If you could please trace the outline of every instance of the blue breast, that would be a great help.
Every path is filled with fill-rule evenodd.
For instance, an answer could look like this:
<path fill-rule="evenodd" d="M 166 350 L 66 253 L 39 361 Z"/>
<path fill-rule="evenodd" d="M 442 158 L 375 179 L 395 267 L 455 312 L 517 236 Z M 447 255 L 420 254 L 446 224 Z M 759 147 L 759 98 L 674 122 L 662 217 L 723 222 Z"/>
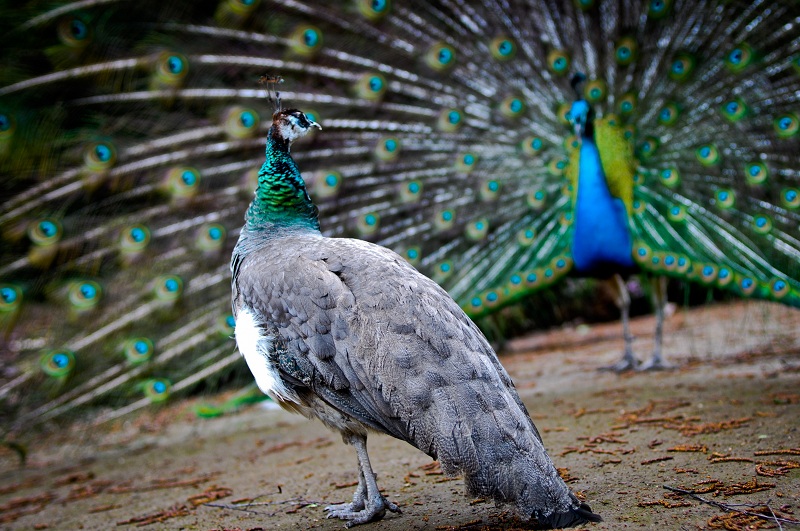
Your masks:
<path fill-rule="evenodd" d="M 627 217 L 624 205 L 621 200 L 612 196 L 607 185 L 597 146 L 591 138 L 582 138 L 576 203 L 572 251 L 576 271 L 581 274 L 592 275 L 608 274 L 634 268 L 635 264 L 632 257 L 632 241 L 627 222 Z"/>

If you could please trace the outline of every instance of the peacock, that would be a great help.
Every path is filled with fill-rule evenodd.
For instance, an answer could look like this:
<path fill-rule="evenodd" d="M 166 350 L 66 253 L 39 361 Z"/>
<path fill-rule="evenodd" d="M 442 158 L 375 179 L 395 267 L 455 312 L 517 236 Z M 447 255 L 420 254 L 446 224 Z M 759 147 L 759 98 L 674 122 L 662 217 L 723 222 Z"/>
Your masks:
<path fill-rule="evenodd" d="M 546 453 L 539 434 L 505 370 L 478 328 L 448 294 L 391 250 L 359 239 L 323 237 L 316 208 L 309 196 L 302 176 L 290 153 L 292 143 L 320 125 L 296 109 L 281 110 L 279 98 L 267 139 L 266 159 L 258 173 L 257 187 L 231 258 L 233 308 L 236 342 L 261 390 L 287 410 L 318 419 L 356 449 L 360 476 L 352 502 L 327 507 L 328 516 L 346 520 L 348 527 L 382 519 L 387 511 L 401 511 L 380 493 L 367 451 L 367 435 L 372 430 L 406 441 L 439 461 L 448 475 L 463 474 L 469 495 L 495 498 L 498 503 L 510 503 L 525 520 L 533 517 L 547 528 L 572 527 L 601 519 L 569 490 Z"/>
<path fill-rule="evenodd" d="M 470 318 L 481 319 L 578 274 L 603 278 L 642 272 L 660 287 L 668 277 L 739 295 L 800 306 L 800 5 L 785 1 L 577 0 L 571 2 L 347 0 L 333 4 L 298 0 L 229 0 L 182 2 L 85 0 L 70 2 L 28 2 L 3 9 L 0 84 L 0 334 L 2 423 L 15 431 L 89 410 L 97 421 L 107 421 L 173 397 L 247 381 L 245 365 L 233 347 L 228 262 L 257 180 L 271 109 L 258 82 L 266 72 L 286 79 L 283 96 L 326 130 L 297 140 L 297 160 L 328 237 L 354 237 L 390 248 L 449 292 Z M 586 243 L 607 228 L 584 228 L 582 181 L 590 163 L 580 153 L 593 145 L 595 177 L 631 246 L 621 262 L 586 260 Z"/>

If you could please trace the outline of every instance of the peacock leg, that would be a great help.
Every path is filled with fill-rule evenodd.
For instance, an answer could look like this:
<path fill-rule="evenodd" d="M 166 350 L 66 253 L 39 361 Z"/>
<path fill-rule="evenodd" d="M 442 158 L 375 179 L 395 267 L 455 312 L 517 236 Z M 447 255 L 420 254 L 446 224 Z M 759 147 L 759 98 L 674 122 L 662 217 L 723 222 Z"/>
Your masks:
<path fill-rule="evenodd" d="M 614 275 L 614 281 L 609 283 L 614 291 L 616 304 L 620 309 L 624 340 L 624 350 L 623 357 L 616 363 L 609 366 L 601 367 L 600 370 L 619 372 L 637 369 L 639 362 L 634 355 L 632 347 L 633 337 L 630 331 L 629 314 L 631 300 L 630 295 L 624 281 L 620 275 Z"/>
<path fill-rule="evenodd" d="M 355 447 L 359 463 L 359 482 L 352 503 L 333 505 L 325 508 L 328 513 L 328 518 L 337 518 L 348 520 L 347 527 L 382 519 L 387 509 L 393 512 L 400 512 L 399 507 L 385 499 L 378 488 L 375 474 L 372 470 L 366 446 L 366 436 L 350 433 L 346 433 L 342 436 L 345 443 Z"/>
<path fill-rule="evenodd" d="M 674 366 L 665 362 L 662 355 L 664 311 L 667 301 L 667 278 L 663 276 L 660 276 L 651 278 L 652 290 L 652 299 L 656 315 L 656 322 L 653 353 L 651 359 L 641 365 L 637 370 L 663 370 L 675 368 Z"/>

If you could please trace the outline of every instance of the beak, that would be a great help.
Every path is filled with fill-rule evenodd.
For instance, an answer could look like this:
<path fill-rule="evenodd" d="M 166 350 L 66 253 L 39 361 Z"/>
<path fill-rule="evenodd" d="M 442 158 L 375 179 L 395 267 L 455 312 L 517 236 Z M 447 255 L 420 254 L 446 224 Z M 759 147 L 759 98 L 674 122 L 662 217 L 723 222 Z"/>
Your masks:
<path fill-rule="evenodd" d="M 305 117 L 309 123 L 309 127 L 307 128 L 315 127 L 320 130 L 322 130 L 322 128 L 320 124 L 312 120 L 306 115 L 305 116 Z"/>

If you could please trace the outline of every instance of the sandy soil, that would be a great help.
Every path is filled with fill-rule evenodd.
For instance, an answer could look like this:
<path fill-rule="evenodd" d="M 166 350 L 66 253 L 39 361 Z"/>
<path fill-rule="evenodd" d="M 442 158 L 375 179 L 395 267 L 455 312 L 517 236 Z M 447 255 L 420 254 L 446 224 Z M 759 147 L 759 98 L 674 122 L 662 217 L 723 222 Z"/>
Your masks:
<path fill-rule="evenodd" d="M 616 360 L 622 349 L 618 323 L 570 328 L 511 341 L 503 360 L 539 428 L 552 458 L 574 488 L 606 521 L 589 529 L 706 529 L 728 525 L 728 529 L 769 527 L 769 521 L 729 517 L 724 510 L 670 494 L 664 484 L 701 491 L 706 499 L 728 504 L 765 503 L 780 516 L 800 519 L 800 341 L 800 311 L 763 303 L 741 303 L 676 312 L 666 324 L 665 353 L 679 368 L 673 371 L 619 375 L 595 370 Z M 126 529 L 130 528 L 203 530 L 342 529 L 343 522 L 324 519 L 323 505 L 350 500 L 356 477 L 355 453 L 322 425 L 278 410 L 254 406 L 213 419 L 196 418 L 189 402 L 151 412 L 116 425 L 91 428 L 81 424 L 44 440 L 30 441 L 28 465 L 21 469 L 13 452 L 0 448 L 0 529 Z M 384 436 L 370 437 L 370 453 L 384 494 L 404 511 L 361 529 L 506 529 L 524 527 L 505 507 L 463 497 L 463 481 L 444 477 L 428 457 L 408 445 Z M 635 347 L 642 359 L 650 354 L 653 318 L 634 320 Z"/>

